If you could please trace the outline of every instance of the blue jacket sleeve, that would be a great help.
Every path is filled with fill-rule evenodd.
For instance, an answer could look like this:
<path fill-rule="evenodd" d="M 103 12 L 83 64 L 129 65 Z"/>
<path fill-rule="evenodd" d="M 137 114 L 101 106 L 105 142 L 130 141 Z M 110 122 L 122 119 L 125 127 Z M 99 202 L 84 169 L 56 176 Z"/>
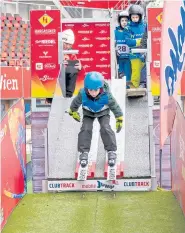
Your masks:
<path fill-rule="evenodd" d="M 136 39 L 128 38 L 126 38 L 126 42 L 129 47 L 136 47 L 137 43 Z"/>
<path fill-rule="evenodd" d="M 137 39 L 134 39 L 132 35 L 130 30 L 128 28 L 125 39 L 126 40 L 126 44 L 130 47 L 136 47 L 137 45 Z"/>

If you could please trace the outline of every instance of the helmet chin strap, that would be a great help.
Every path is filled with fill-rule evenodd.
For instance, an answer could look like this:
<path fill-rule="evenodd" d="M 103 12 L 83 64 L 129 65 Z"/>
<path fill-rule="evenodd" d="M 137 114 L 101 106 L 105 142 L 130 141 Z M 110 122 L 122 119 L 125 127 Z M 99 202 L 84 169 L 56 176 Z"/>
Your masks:
<path fill-rule="evenodd" d="M 123 29 L 125 29 L 121 26 L 121 22 L 120 24 L 120 28 Z"/>

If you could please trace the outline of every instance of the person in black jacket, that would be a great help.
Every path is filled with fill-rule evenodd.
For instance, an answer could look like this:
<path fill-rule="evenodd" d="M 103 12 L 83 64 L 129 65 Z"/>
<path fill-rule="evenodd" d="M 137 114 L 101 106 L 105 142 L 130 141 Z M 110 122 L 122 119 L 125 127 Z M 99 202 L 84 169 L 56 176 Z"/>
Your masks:
<path fill-rule="evenodd" d="M 147 28 L 146 31 L 145 31 L 141 40 L 141 48 L 144 48 L 142 49 L 147 48 L 147 41 L 148 37 L 147 32 Z"/>
<path fill-rule="evenodd" d="M 141 71 L 141 76 L 140 87 L 142 88 L 146 88 L 147 84 L 146 75 L 147 77 L 146 70 L 146 62 L 145 64 Z M 147 26 L 146 29 L 142 37 L 141 42 L 141 46 L 139 46 L 143 49 L 147 49 L 147 38 L 148 40 Z M 144 59 L 145 61 L 146 59 L 146 57 L 143 53 Z"/>

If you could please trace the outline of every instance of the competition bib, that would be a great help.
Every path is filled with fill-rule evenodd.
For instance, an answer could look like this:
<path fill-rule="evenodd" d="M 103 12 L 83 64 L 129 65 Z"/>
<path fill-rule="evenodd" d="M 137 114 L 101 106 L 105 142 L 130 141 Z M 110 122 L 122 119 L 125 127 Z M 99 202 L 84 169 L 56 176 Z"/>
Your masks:
<path fill-rule="evenodd" d="M 117 46 L 117 50 L 118 54 L 122 55 L 120 54 L 126 54 L 130 53 L 130 49 L 129 49 L 128 45 L 124 44 L 118 44 Z"/>

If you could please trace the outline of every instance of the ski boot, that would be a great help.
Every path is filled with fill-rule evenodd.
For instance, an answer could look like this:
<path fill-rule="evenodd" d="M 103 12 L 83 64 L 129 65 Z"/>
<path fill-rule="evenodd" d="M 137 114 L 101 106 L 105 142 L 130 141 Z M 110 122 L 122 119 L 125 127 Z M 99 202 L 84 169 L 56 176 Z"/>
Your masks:
<path fill-rule="evenodd" d="M 146 84 L 145 83 L 141 83 L 139 86 L 139 88 L 145 88 L 146 90 Z"/>
<path fill-rule="evenodd" d="M 118 75 L 118 79 L 123 79 L 124 77 L 124 73 L 123 72 L 119 72 Z"/>
<path fill-rule="evenodd" d="M 84 168 L 88 165 L 88 152 L 84 152 L 80 154 L 79 158 L 81 167 Z"/>
<path fill-rule="evenodd" d="M 131 81 L 127 81 L 126 84 L 126 89 L 130 89 L 135 88 Z"/>
<path fill-rule="evenodd" d="M 117 155 L 116 154 L 114 151 L 108 151 L 108 165 L 111 167 L 115 166 L 116 162 Z"/>

